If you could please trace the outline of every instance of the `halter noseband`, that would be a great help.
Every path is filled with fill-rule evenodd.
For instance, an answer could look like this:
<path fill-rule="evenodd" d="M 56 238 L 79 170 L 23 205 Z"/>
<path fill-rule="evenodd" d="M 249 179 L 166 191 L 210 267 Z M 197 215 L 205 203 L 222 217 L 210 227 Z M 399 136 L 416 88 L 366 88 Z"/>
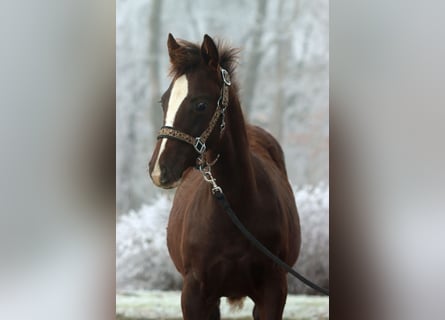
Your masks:
<path fill-rule="evenodd" d="M 222 116 L 222 120 L 220 128 L 220 133 L 222 134 L 225 127 L 225 123 L 224 119 L 225 115 L 225 111 L 228 105 L 229 99 L 229 86 L 231 85 L 230 76 L 228 72 L 224 69 L 220 67 L 223 84 L 220 96 L 217 102 L 217 106 L 215 111 L 209 123 L 209 125 L 200 136 L 194 137 L 177 129 L 173 127 L 167 126 L 163 126 L 160 130 L 157 139 L 168 138 L 178 140 L 189 144 L 193 146 L 196 151 L 201 155 L 206 151 L 206 141 L 214 129 L 218 120 L 220 116 Z"/>

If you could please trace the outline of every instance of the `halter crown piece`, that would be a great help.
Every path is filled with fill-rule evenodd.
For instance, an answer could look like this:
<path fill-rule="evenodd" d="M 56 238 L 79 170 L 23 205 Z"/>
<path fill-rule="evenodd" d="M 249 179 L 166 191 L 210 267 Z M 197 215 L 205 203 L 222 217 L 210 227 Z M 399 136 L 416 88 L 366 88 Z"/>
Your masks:
<path fill-rule="evenodd" d="M 167 126 L 163 126 L 160 130 L 157 139 L 168 138 L 178 140 L 189 144 L 193 146 L 200 156 L 203 155 L 206 150 L 206 141 L 213 131 L 221 115 L 222 119 L 220 129 L 220 134 L 221 136 L 225 128 L 225 111 L 229 102 L 229 89 L 231 82 L 229 73 L 221 67 L 220 70 L 223 82 L 219 99 L 218 100 L 216 109 L 209 123 L 209 125 L 200 136 L 194 137 L 173 127 Z"/>

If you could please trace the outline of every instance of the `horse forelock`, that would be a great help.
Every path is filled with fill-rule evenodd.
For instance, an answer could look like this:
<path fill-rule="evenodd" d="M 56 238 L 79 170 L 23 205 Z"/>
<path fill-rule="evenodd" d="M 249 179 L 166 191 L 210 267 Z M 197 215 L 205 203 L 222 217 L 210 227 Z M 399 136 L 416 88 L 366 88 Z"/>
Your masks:
<path fill-rule="evenodd" d="M 178 40 L 178 44 L 181 46 L 176 50 L 174 55 L 171 59 L 170 75 L 176 78 L 191 71 L 199 66 L 203 60 L 201 54 L 201 47 L 197 44 L 183 40 Z M 232 75 L 234 72 L 238 61 L 239 49 L 233 48 L 221 41 L 217 41 L 217 45 L 219 56 L 219 60 L 220 66 L 228 71 Z"/>

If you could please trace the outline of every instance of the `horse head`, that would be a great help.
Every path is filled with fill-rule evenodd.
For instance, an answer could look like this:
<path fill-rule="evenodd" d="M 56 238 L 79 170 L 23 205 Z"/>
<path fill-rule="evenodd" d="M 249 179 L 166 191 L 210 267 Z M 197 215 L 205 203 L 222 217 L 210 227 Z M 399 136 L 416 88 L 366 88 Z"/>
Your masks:
<path fill-rule="evenodd" d="M 217 47 L 211 37 L 205 35 L 201 47 L 185 41 L 178 41 L 169 33 L 167 45 L 171 64 L 172 83 L 162 96 L 161 103 L 164 115 L 163 126 L 159 135 L 153 154 L 149 163 L 149 174 L 156 185 L 163 188 L 173 188 L 178 186 L 184 173 L 187 169 L 196 165 L 198 155 L 211 149 L 218 143 L 220 130 L 213 128 L 217 123 L 221 124 L 222 117 L 218 114 L 225 80 L 221 72 L 220 59 Z M 196 137 L 202 137 L 204 131 L 209 131 L 204 141 L 196 141 Z M 208 130 L 213 121 L 213 127 Z"/>

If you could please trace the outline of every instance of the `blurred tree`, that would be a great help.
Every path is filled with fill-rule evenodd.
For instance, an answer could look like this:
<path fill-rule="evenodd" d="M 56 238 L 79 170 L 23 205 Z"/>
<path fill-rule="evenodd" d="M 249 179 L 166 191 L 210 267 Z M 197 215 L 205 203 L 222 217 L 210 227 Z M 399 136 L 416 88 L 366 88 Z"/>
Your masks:
<path fill-rule="evenodd" d="M 267 8 L 266 4 L 266 0 L 259 0 L 257 3 L 257 8 L 254 28 L 250 37 L 252 40 L 249 58 L 246 58 L 247 63 L 247 67 L 245 70 L 245 79 L 243 83 L 242 99 L 243 103 L 242 103 L 246 117 L 249 118 L 251 113 L 253 98 L 257 81 L 259 68 L 257 67 L 260 65 L 263 53 L 261 46 L 263 31 Z"/>
<path fill-rule="evenodd" d="M 151 121 L 153 130 L 153 135 L 156 135 L 162 121 L 162 112 L 160 107 L 158 107 L 158 101 L 161 95 L 160 72 L 160 59 L 161 55 L 160 40 L 159 42 L 160 36 L 162 8 L 162 0 L 153 0 L 151 11 L 149 18 L 149 26 L 150 34 L 149 32 L 148 61 L 150 99 L 149 112 L 144 113 L 147 117 L 147 124 Z"/>
<path fill-rule="evenodd" d="M 291 49 L 291 40 L 290 33 L 286 31 L 286 28 L 291 21 L 283 21 L 282 17 L 285 15 L 284 8 L 285 0 L 280 0 L 278 7 L 277 20 L 276 37 L 277 41 L 276 65 L 275 67 L 276 71 L 276 81 L 275 108 L 273 109 L 270 127 L 272 133 L 278 141 L 281 141 L 283 136 L 283 115 L 285 107 L 285 95 L 286 93 L 284 89 L 286 69 L 288 65 L 289 53 Z"/>

